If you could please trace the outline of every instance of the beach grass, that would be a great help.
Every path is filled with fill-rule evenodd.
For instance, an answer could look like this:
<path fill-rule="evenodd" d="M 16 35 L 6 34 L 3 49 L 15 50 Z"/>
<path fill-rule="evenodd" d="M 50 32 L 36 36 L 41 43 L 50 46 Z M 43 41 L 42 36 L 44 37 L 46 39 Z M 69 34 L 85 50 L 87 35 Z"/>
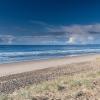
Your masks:
<path fill-rule="evenodd" d="M 0 95 L 0 100 L 78 100 L 76 99 L 74 98 L 80 98 L 80 97 L 85 95 L 84 99 L 85 98 L 87 95 L 87 98 L 91 96 L 95 95 L 96 84 L 99 83 L 95 80 L 99 80 L 100 75 L 100 71 L 95 71 L 97 72 L 89 72 L 78 74 L 72 75 L 68 75 L 62 76 L 58 78 L 51 81 L 46 81 L 36 85 L 36 84 L 30 86 L 26 86 L 26 87 L 19 90 L 17 90 L 11 94 L 9 94 L 3 95 L 5 94 Z M 83 100 L 83 99 L 79 99 L 79 100 Z"/>

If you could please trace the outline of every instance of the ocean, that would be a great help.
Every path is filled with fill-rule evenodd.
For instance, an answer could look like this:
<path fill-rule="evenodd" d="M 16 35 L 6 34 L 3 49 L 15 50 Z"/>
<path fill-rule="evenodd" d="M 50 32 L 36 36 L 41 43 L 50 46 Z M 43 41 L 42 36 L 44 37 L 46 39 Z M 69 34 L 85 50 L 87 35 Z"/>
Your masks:
<path fill-rule="evenodd" d="M 44 59 L 55 58 L 69 56 L 77 56 L 85 54 L 95 54 L 100 53 L 100 45 L 95 44 L 93 45 L 0 45 L 0 64 L 5 63 L 18 62 L 23 61 L 38 60 Z"/>

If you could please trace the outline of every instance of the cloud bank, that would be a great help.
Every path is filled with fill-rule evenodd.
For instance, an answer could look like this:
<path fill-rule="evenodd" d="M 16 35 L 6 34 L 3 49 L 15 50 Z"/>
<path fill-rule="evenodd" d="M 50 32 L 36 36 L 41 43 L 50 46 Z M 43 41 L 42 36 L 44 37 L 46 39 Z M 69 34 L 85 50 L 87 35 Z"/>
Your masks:
<path fill-rule="evenodd" d="M 19 36 L 14 34 L 0 35 L 0 44 L 45 44 L 43 45 L 50 44 L 54 44 L 52 45 L 59 44 L 57 45 L 62 44 L 62 45 L 69 44 L 100 44 L 100 25 L 99 23 L 97 24 L 84 25 L 80 25 L 76 24 L 67 26 L 65 25 L 56 26 L 52 25 L 49 25 L 45 23 L 37 21 L 34 21 L 31 23 L 43 25 L 42 27 L 44 27 L 43 29 L 43 33 L 38 33 L 38 32 L 34 34 L 34 33 L 23 35 L 19 35 Z M 45 34 L 44 32 L 45 30 Z"/>
<path fill-rule="evenodd" d="M 56 27 L 50 28 L 48 28 L 49 31 L 54 32 L 62 32 L 60 33 L 64 32 L 66 35 L 67 39 L 66 40 L 67 44 L 89 44 L 98 43 L 99 42 L 100 44 L 100 38 L 98 38 L 100 35 L 100 24 L 94 24 L 92 25 L 77 25 L 63 26 Z"/>

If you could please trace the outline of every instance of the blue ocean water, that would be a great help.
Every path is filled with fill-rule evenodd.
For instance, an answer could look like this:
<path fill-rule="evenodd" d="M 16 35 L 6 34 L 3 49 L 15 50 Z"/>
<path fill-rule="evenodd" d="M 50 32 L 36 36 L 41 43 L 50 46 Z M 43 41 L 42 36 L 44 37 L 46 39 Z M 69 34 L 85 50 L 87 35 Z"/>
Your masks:
<path fill-rule="evenodd" d="M 46 59 L 51 58 L 55 58 L 67 56 L 76 56 L 84 54 L 89 54 L 100 53 L 100 45 L 96 45 L 96 44 L 94 45 L 0 45 L 0 63 L 6 63 L 17 62 L 22 61 L 35 60 Z"/>

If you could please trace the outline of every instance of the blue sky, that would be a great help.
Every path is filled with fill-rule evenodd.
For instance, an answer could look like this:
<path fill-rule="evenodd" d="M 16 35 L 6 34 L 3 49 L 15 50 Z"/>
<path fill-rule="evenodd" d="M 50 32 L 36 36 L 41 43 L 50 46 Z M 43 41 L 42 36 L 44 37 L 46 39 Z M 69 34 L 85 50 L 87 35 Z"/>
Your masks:
<path fill-rule="evenodd" d="M 100 44 L 100 0 L 1 0 L 0 3 L 0 44 L 31 44 L 35 45 L 38 44 L 42 44 L 46 45 L 47 44 L 53 45 L 77 44 Z"/>

